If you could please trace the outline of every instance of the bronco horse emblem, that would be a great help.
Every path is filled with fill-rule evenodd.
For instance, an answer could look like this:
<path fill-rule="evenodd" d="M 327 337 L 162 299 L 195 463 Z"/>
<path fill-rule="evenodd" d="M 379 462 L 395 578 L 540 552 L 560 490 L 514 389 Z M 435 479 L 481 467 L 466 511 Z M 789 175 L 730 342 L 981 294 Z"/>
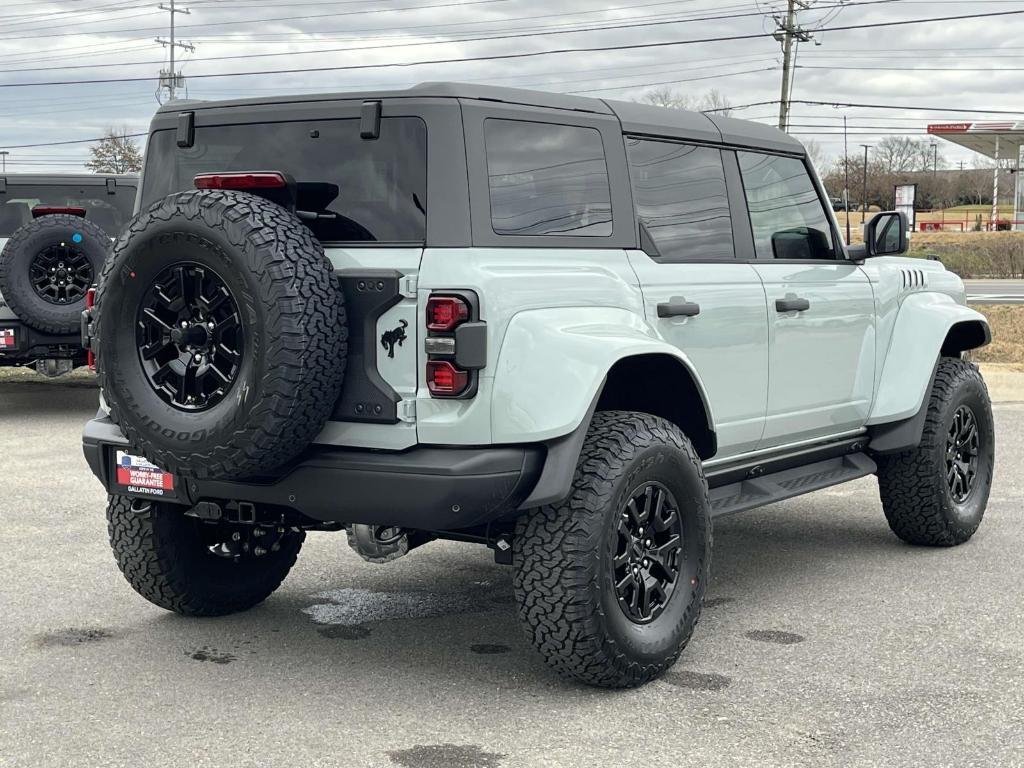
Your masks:
<path fill-rule="evenodd" d="M 387 349 L 389 358 L 395 358 L 395 345 L 401 346 L 407 337 L 406 330 L 408 323 L 405 319 L 400 319 L 400 324 L 397 328 L 384 332 L 381 337 L 381 343 L 384 348 Z"/>

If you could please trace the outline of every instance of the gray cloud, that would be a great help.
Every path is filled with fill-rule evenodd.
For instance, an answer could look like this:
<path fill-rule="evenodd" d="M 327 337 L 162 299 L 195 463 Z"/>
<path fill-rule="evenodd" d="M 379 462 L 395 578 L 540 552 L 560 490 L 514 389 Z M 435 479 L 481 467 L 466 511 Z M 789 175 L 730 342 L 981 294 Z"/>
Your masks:
<path fill-rule="evenodd" d="M 195 43 L 197 52 L 183 56 L 184 75 L 375 64 L 500 55 L 565 48 L 612 46 L 763 33 L 772 29 L 771 12 L 781 7 L 780 0 L 675 0 L 612 0 L 602 5 L 574 0 L 492 0 L 454 5 L 454 0 L 423 0 L 274 2 L 270 0 L 195 0 L 178 20 L 180 38 Z M 1019 72 L 999 70 L 1023 66 L 1024 50 L 1016 42 L 1024 28 L 1024 15 L 1001 18 L 824 33 L 819 46 L 805 44 L 800 47 L 794 97 L 800 99 L 941 107 L 939 113 L 794 105 L 794 133 L 817 140 L 830 156 L 842 152 L 841 117 L 849 117 L 851 148 L 874 141 L 904 125 L 907 133 L 921 134 L 928 122 L 962 117 L 964 109 L 1024 109 Z M 713 86 L 737 105 L 778 99 L 780 75 L 779 44 L 769 36 L 759 39 L 616 51 L 559 54 L 517 59 L 340 71 L 189 79 L 189 96 L 213 99 L 262 94 L 400 87 L 427 80 L 467 80 L 635 100 L 661 82 L 681 93 L 701 94 Z M 167 15 L 145 0 L 97 0 L 88 14 L 76 0 L 8 0 L 0 17 L 0 84 L 155 76 L 167 54 L 152 39 L 167 34 Z M 155 107 L 155 81 L 0 89 L 0 147 L 92 137 L 112 124 L 143 132 Z M 804 24 L 853 25 L 907 19 L 1024 9 L 1024 4 L 1001 0 L 965 2 L 910 0 L 828 9 L 836 0 L 822 0 L 803 16 Z M 9 170 L 38 171 L 79 168 L 87 152 L 84 146 L 11 150 Z M 736 116 L 772 121 L 776 104 L 736 112 Z M 646 25 L 552 35 L 539 35 L 561 29 Z M 684 19 L 746 14 L 744 18 L 682 23 Z M 949 147 L 946 158 L 971 161 L 970 154 Z M 524 34 L 529 36 L 473 41 L 466 38 Z M 444 7 L 383 11 L 427 5 Z M 282 55 L 224 59 L 270 53 Z"/>

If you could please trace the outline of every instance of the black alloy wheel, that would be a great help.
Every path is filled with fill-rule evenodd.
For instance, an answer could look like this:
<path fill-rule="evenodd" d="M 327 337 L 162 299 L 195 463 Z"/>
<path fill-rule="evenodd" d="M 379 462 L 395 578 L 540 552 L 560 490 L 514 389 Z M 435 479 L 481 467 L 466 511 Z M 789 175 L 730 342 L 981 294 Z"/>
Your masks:
<path fill-rule="evenodd" d="M 946 478 L 953 501 L 958 504 L 964 504 L 973 492 L 978 471 L 980 446 L 977 420 L 972 410 L 966 405 L 960 405 L 955 411 L 947 434 L 946 445 Z"/>
<path fill-rule="evenodd" d="M 630 496 L 619 516 L 617 529 L 612 544 L 612 564 L 616 595 L 621 609 L 630 620 L 638 624 L 645 624 L 654 620 L 664 611 L 677 584 L 679 575 L 679 559 L 683 542 L 683 529 L 676 499 L 668 488 L 659 482 L 651 481 L 636 488 Z"/>
<path fill-rule="evenodd" d="M 224 399 L 237 379 L 244 352 L 245 338 L 236 303 L 222 278 L 208 267 L 192 263 L 177 263 L 162 271 L 146 292 L 139 306 L 137 324 L 137 346 L 146 379 L 163 401 L 176 408 L 187 411 L 205 411 Z"/>
<path fill-rule="evenodd" d="M 50 304 L 63 305 L 81 300 L 94 282 L 95 275 L 91 261 L 85 252 L 65 242 L 46 247 L 34 257 L 29 267 L 29 275 L 32 286 L 37 296 Z"/>

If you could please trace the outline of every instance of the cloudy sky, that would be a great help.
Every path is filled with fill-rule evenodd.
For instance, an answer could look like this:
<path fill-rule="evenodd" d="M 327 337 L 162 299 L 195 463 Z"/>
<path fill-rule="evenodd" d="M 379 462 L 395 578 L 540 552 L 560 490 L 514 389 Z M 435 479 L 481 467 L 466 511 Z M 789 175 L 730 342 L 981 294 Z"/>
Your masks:
<path fill-rule="evenodd" d="M 190 97 L 208 99 L 288 93 L 400 87 L 427 80 L 462 80 L 637 100 L 659 87 L 698 98 L 714 87 L 736 106 L 778 100 L 781 74 L 780 44 L 770 35 L 785 0 L 454 0 L 198 0 L 177 2 L 191 13 L 177 15 L 178 37 L 195 45 L 195 53 L 179 52 Z M 1011 118 L 999 112 L 973 113 L 962 110 L 1003 110 L 1024 116 L 1024 14 L 845 30 L 837 28 L 962 15 L 1024 12 L 1024 0 L 818 0 L 799 16 L 802 27 L 822 30 L 799 47 L 794 99 L 878 105 L 866 108 L 794 104 L 791 131 L 803 140 L 814 139 L 831 158 L 842 153 L 842 117 L 848 117 L 851 153 L 890 134 L 922 135 L 928 122 Z M 157 0 L 6 0 L 0 8 L 0 150 L 9 150 L 7 171 L 44 172 L 81 169 L 88 145 L 51 143 L 96 137 L 111 125 L 143 133 L 156 106 L 156 76 L 168 54 L 153 38 L 167 36 L 169 14 L 157 8 Z M 733 116 L 776 123 L 776 103 L 737 110 Z M 951 146 L 943 151 L 949 164 L 971 163 L 976 156 Z M 564 51 L 511 59 L 504 55 Z M 336 68 L 309 73 L 281 70 Z M 82 80 L 118 80 L 83 85 Z M 692 42 L 727 37 L 743 39 Z"/>

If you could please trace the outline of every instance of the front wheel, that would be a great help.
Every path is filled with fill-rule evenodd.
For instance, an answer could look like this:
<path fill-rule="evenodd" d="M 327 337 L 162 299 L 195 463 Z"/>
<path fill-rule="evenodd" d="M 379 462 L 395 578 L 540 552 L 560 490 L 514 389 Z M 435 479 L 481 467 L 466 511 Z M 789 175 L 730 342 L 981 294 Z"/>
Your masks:
<path fill-rule="evenodd" d="M 910 544 L 932 546 L 952 546 L 964 543 L 972 537 L 982 521 L 991 488 L 994 464 L 994 424 L 987 388 L 976 366 L 959 359 L 945 357 L 939 364 L 927 406 L 926 420 L 921 442 L 917 448 L 895 455 L 878 457 L 878 474 L 881 500 L 890 527 L 899 538 Z"/>
<path fill-rule="evenodd" d="M 141 595 L 155 605 L 180 614 L 194 616 L 219 616 L 246 610 L 265 600 L 281 583 L 295 562 L 305 536 L 304 531 L 281 527 L 211 523 L 186 515 L 184 507 L 111 495 L 107 509 L 108 533 L 117 564 L 130 585 Z"/>
<path fill-rule="evenodd" d="M 514 547 L 514 586 L 521 620 L 530 639 L 548 664 L 563 674 L 600 687 L 634 687 L 652 680 L 674 664 L 695 629 L 709 577 L 711 546 L 710 506 L 701 463 L 689 440 L 670 422 L 642 413 L 602 412 L 595 415 L 577 466 L 571 495 L 560 504 L 531 511 L 518 522 Z"/>

